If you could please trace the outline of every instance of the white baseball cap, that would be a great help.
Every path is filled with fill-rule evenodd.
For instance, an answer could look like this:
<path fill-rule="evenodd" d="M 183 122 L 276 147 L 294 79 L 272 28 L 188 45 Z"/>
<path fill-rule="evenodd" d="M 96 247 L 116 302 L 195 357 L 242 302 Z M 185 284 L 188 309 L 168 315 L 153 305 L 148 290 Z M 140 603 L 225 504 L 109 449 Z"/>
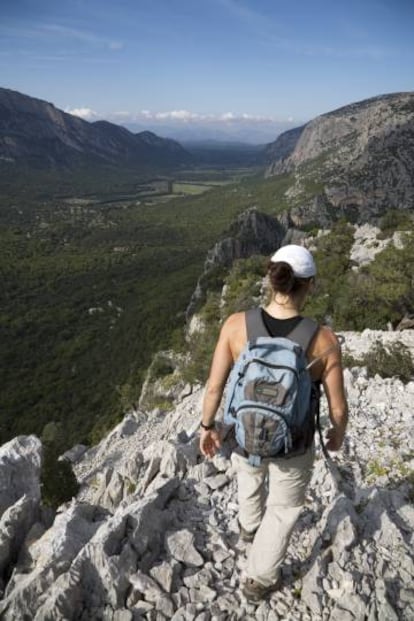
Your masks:
<path fill-rule="evenodd" d="M 310 278 L 316 275 L 316 266 L 312 254 L 307 249 L 302 246 L 292 244 L 281 247 L 270 259 L 272 263 L 281 262 L 288 263 L 291 267 L 295 276 L 301 278 Z"/>

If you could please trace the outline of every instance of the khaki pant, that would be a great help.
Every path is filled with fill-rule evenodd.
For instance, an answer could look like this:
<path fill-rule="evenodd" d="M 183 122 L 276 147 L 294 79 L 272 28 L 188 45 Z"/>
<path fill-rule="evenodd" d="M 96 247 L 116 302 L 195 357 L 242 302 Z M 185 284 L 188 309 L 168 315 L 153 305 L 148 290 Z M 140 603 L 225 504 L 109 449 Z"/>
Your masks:
<path fill-rule="evenodd" d="M 237 473 L 238 486 L 239 520 L 242 527 L 249 532 L 257 530 L 247 560 L 247 576 L 266 586 L 274 584 L 279 577 L 280 567 L 285 555 L 291 533 L 304 503 L 306 489 L 311 477 L 314 458 L 314 446 L 303 455 L 287 459 L 271 460 L 264 460 L 259 467 L 250 466 L 246 458 L 236 452 L 232 454 L 232 461 Z"/>

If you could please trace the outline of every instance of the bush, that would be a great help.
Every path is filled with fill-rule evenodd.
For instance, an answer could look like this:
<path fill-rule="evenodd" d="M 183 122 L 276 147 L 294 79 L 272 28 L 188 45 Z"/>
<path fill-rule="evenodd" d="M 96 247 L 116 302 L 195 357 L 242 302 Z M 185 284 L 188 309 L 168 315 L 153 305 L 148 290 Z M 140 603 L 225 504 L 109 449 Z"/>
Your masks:
<path fill-rule="evenodd" d="M 68 501 L 74 496 L 76 496 L 79 490 L 79 485 L 72 470 L 71 464 L 67 461 L 58 459 L 64 445 L 64 430 L 62 424 L 52 421 L 44 427 L 41 438 L 43 445 L 41 476 L 42 503 L 56 510 L 63 503 Z"/>
<path fill-rule="evenodd" d="M 257 298 L 260 294 L 261 282 L 265 272 L 264 256 L 253 256 L 247 259 L 236 260 L 223 282 L 226 287 L 226 291 L 223 297 L 215 290 L 208 290 L 206 302 L 200 311 L 200 317 L 205 327 L 203 331 L 192 336 L 188 346 L 191 361 L 180 370 L 184 380 L 190 383 L 205 382 L 208 376 L 213 354 L 223 320 L 231 314 L 248 309 L 257 303 Z"/>
<path fill-rule="evenodd" d="M 396 326 L 404 315 L 410 315 L 414 310 L 414 295 L 413 284 L 414 262 L 414 247 L 412 234 L 406 234 L 404 248 L 397 248 L 390 244 L 382 252 L 378 253 L 372 262 L 358 272 L 349 274 L 347 278 L 345 288 L 348 292 L 347 303 L 343 303 L 338 309 L 337 316 L 339 320 L 341 330 L 345 325 L 349 329 L 362 330 L 368 327 L 372 329 L 386 329 L 388 322 Z"/>
<path fill-rule="evenodd" d="M 222 310 L 223 315 L 226 317 L 233 313 L 247 310 L 257 304 L 257 300 L 261 291 L 261 284 L 265 274 L 265 257 L 256 255 L 246 259 L 236 260 L 232 268 L 225 281 L 226 286 L 226 292 L 224 298 L 224 304 Z"/>
<path fill-rule="evenodd" d="M 376 341 L 373 347 L 361 358 L 357 360 L 351 357 L 344 356 L 344 366 L 363 366 L 367 368 L 368 375 L 372 377 L 377 374 L 383 378 L 392 377 L 398 377 L 402 382 L 406 383 L 414 379 L 414 363 L 410 351 L 407 346 L 400 342 L 394 343 L 385 347 L 381 341 Z"/>
<path fill-rule="evenodd" d="M 206 329 L 200 333 L 196 333 L 192 336 L 188 346 L 190 355 L 190 361 L 182 367 L 181 372 L 183 380 L 191 384 L 198 383 L 203 383 L 207 380 L 216 343 L 219 335 L 220 325 L 217 320 L 206 325 Z"/>
<path fill-rule="evenodd" d="M 395 209 L 391 209 L 386 212 L 381 218 L 379 225 L 381 232 L 378 238 L 383 238 L 390 237 L 395 231 L 399 230 L 403 230 L 412 228 L 413 222 L 412 218 L 410 213 L 404 210 Z"/>
<path fill-rule="evenodd" d="M 169 359 L 165 357 L 161 354 L 157 353 L 154 357 L 153 361 L 150 367 L 151 378 L 161 378 L 169 375 L 174 372 L 174 367 Z"/>
<path fill-rule="evenodd" d="M 354 238 L 354 228 L 344 221 L 340 221 L 335 224 L 330 233 L 316 240 L 317 248 L 314 254 L 318 270 L 314 295 L 309 297 L 304 310 L 304 314 L 311 316 L 322 323 L 334 323 L 337 328 L 336 316 L 338 308 L 347 304 L 347 300 L 351 297 L 346 282 L 346 275 L 351 268 L 350 253 Z"/>
<path fill-rule="evenodd" d="M 76 496 L 79 490 L 79 485 L 74 474 L 70 463 L 65 460 L 58 461 L 58 455 L 54 448 L 46 445 L 43 450 L 41 477 L 42 503 L 56 510 L 62 503 L 69 501 L 72 497 Z"/>
<path fill-rule="evenodd" d="M 318 240 L 315 255 L 318 268 L 315 293 L 308 299 L 304 312 L 321 322 L 331 324 L 338 330 L 352 330 L 361 331 L 367 328 L 387 330 L 387 324 L 391 323 L 395 327 L 403 316 L 414 314 L 414 289 L 413 284 L 414 262 L 414 241 L 412 232 L 406 232 L 404 239 L 404 248 L 396 248 L 392 243 L 377 254 L 372 262 L 357 271 L 353 271 L 349 256 L 353 241 L 353 228 L 346 224 L 340 223 L 333 228 L 331 233 Z"/>

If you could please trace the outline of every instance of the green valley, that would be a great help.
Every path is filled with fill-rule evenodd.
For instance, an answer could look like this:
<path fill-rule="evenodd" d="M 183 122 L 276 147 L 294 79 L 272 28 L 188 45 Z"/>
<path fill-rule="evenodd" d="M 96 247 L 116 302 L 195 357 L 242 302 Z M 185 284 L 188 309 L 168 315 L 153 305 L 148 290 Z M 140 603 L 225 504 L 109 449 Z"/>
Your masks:
<path fill-rule="evenodd" d="M 40 433 L 49 421 L 64 422 L 67 444 L 95 441 L 124 414 L 125 409 L 136 403 L 145 370 L 157 349 L 181 339 L 185 310 L 202 269 L 207 251 L 225 232 L 239 213 L 253 206 L 269 213 L 278 213 L 284 206 L 283 194 L 290 181 L 285 177 L 263 180 L 255 176 L 233 183 L 241 171 L 216 172 L 198 170 L 192 177 L 187 174 L 184 181 L 215 185 L 202 194 L 177 197 L 150 191 L 148 179 L 140 182 L 120 179 L 112 187 L 109 179 L 100 179 L 85 193 L 86 179 L 78 179 L 71 189 L 65 178 L 50 184 L 50 197 L 42 184 L 31 183 L 30 189 L 21 188 L 18 193 L 4 192 L 0 209 L 0 267 L 2 298 L 0 317 L 2 385 L 0 408 L 1 442 L 21 433 Z"/>

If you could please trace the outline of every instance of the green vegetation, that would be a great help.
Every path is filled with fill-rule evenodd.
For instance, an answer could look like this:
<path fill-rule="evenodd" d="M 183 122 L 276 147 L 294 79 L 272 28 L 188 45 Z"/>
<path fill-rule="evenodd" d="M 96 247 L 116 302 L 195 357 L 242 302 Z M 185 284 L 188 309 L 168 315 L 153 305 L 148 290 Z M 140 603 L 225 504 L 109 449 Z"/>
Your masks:
<path fill-rule="evenodd" d="M 391 236 L 396 231 L 412 230 L 413 226 L 413 217 L 409 211 L 393 209 L 386 212 L 382 217 L 379 224 L 381 231 L 380 238 L 386 238 Z"/>
<path fill-rule="evenodd" d="M 370 462 L 368 462 L 367 467 L 367 475 L 370 480 L 375 480 L 375 478 L 386 475 L 390 472 L 390 468 L 381 463 L 376 458 Z"/>
<path fill-rule="evenodd" d="M 43 174 L 37 182 L 28 174 L 17 195 L 6 182 L 0 201 L 0 326 L 1 346 L 0 443 L 22 433 L 40 433 L 51 419 L 65 426 L 62 450 L 78 442 L 96 442 L 121 418 L 126 408 L 136 405 L 146 370 L 155 351 L 176 344 L 178 331 L 184 326 L 184 312 L 202 269 L 207 251 L 229 228 L 235 217 L 247 208 L 254 206 L 268 213 L 281 213 L 285 204 L 284 193 L 290 182 L 288 177 L 273 178 L 265 181 L 252 177 L 240 183 L 215 187 L 202 195 L 174 198 L 165 203 L 139 204 L 133 198 L 146 180 L 121 175 L 116 180 L 108 171 L 108 178 L 93 179 L 90 175 L 74 179 Z M 203 177 L 208 181 L 226 182 L 235 173 L 209 172 Z M 187 170 L 183 179 L 190 179 Z"/>
<path fill-rule="evenodd" d="M 65 460 L 58 460 L 62 447 L 65 443 L 63 425 L 52 421 L 47 424 L 44 429 L 41 437 L 43 445 L 41 476 L 41 487 L 42 501 L 45 505 L 55 509 L 63 503 L 68 501 L 78 493 L 79 487 L 70 463 Z"/>
<path fill-rule="evenodd" d="M 173 185 L 173 190 L 174 194 L 186 194 L 193 195 L 202 194 L 212 188 L 208 185 L 200 184 L 195 184 L 180 182 L 175 182 Z"/>
<path fill-rule="evenodd" d="M 368 327 L 372 329 L 386 329 L 388 322 L 396 326 L 403 316 L 414 312 L 414 290 L 412 286 L 412 275 L 414 271 L 414 262 L 413 223 L 410 230 L 406 232 L 402 249 L 389 244 L 384 250 L 377 254 L 372 262 L 357 271 L 352 270 L 350 257 L 353 235 L 353 227 L 345 222 L 338 222 L 332 229 L 331 233 L 316 240 L 317 248 L 315 256 L 318 267 L 315 293 L 306 305 L 305 312 L 322 322 L 326 322 L 332 325 L 338 330 L 344 329 L 361 331 Z"/>
<path fill-rule="evenodd" d="M 414 313 L 414 293 L 410 285 L 414 268 L 414 245 L 411 240 L 413 233 L 407 232 L 405 247 L 400 249 L 390 245 L 377 255 L 372 263 L 357 272 L 352 269 L 350 251 L 353 244 L 354 227 L 343 221 L 338 221 L 332 228 L 331 232 L 316 239 L 315 257 L 318 267 L 315 292 L 308 300 L 304 313 L 333 326 L 335 330 L 363 330 L 368 327 L 386 330 L 388 322 L 397 323 L 405 313 Z M 207 377 L 213 351 L 223 319 L 234 312 L 241 311 L 258 304 L 266 260 L 263 256 L 236 261 L 228 273 L 223 270 L 217 270 L 209 276 L 207 300 L 199 310 L 199 315 L 204 325 L 204 331 L 191 340 L 190 348 L 192 360 L 189 366 L 182 371 L 189 381 L 204 381 Z M 413 362 L 408 349 L 402 343 L 387 347 L 377 345 L 359 361 L 348 356 L 344 357 L 345 366 L 367 365 L 369 374 L 373 375 L 377 373 L 383 377 L 395 376 L 406 382 L 414 377 Z"/>
<path fill-rule="evenodd" d="M 265 179 L 255 175 L 239 180 L 246 170 L 208 170 L 182 170 L 174 179 L 183 186 L 211 187 L 207 193 L 173 197 L 163 192 L 168 181 L 123 174 L 95 177 L 92 172 L 76 177 L 43 173 L 37 179 L 29 172 L 22 175 L 20 190 L 3 176 L 0 203 L 0 328 L 1 346 L 0 443 L 22 433 L 40 433 L 51 420 L 64 426 L 61 451 L 77 442 L 88 443 L 98 441 L 138 400 L 145 373 L 156 351 L 170 347 L 183 350 L 184 313 L 203 267 L 207 251 L 222 237 L 227 235 L 236 216 L 251 207 L 275 216 L 290 206 L 286 193 L 295 180 L 291 174 Z M 389 321 L 397 323 L 404 314 L 414 311 L 412 276 L 414 268 L 413 222 L 407 224 L 408 241 L 403 249 L 385 248 L 369 266 L 354 273 L 349 256 L 354 229 L 345 222 L 338 222 L 329 234 L 316 239 L 318 268 L 317 291 L 305 310 L 319 320 L 332 323 L 335 329 L 385 328 Z M 229 274 L 221 267 L 208 273 L 203 284 L 209 290 L 200 312 L 206 330 L 190 339 L 191 365 L 181 371 L 187 381 L 204 381 L 223 317 L 257 303 L 264 266 L 262 257 L 236 262 Z M 307 192 L 317 192 L 319 180 L 309 175 Z M 390 230 L 392 216 L 384 221 L 384 230 Z M 172 373 L 159 368 L 166 382 Z M 224 283 L 226 287 L 223 300 L 221 294 Z"/>
<path fill-rule="evenodd" d="M 309 299 L 304 312 L 321 322 L 332 323 L 338 330 L 344 327 L 338 324 L 338 314 L 343 306 L 348 303 L 347 298 L 351 295 L 346 280 L 351 266 L 349 257 L 353 242 L 353 227 L 344 221 L 340 221 L 333 226 L 331 233 L 317 239 L 317 249 L 314 255 L 318 270 L 314 294 Z"/>
<path fill-rule="evenodd" d="M 381 341 L 376 341 L 373 347 L 360 358 L 356 359 L 349 356 L 343 359 L 345 366 L 366 366 L 369 377 L 373 377 L 377 374 L 383 378 L 392 377 L 398 377 L 402 382 L 406 383 L 414 380 L 414 363 L 409 348 L 399 341 L 386 346 L 383 345 Z"/>
<path fill-rule="evenodd" d="M 207 299 L 199 314 L 204 329 L 189 339 L 188 347 L 190 361 L 183 366 L 181 373 L 185 381 L 193 382 L 203 382 L 207 379 L 212 357 L 223 320 L 233 313 L 242 311 L 257 305 L 261 291 L 261 283 L 265 273 L 265 264 L 266 258 L 261 256 L 254 256 L 247 259 L 235 261 L 227 276 L 221 280 L 216 280 L 214 286 L 210 286 Z"/>
<path fill-rule="evenodd" d="M 225 281 L 226 287 L 221 313 L 224 318 L 233 313 L 246 310 L 259 303 L 263 279 L 266 273 L 266 262 L 269 257 L 257 256 L 253 256 L 247 259 L 235 261 L 231 270 Z"/>

